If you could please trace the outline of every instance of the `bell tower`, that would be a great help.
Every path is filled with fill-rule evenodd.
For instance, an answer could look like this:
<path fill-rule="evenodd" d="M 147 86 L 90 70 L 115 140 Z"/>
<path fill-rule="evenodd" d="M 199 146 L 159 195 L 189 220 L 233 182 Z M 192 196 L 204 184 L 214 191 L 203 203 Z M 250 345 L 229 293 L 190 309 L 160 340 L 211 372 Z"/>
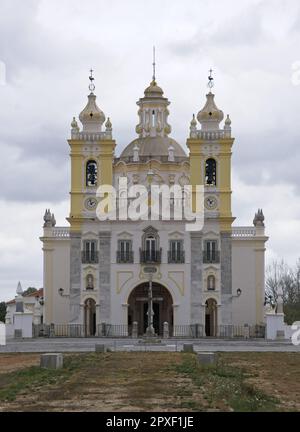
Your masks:
<path fill-rule="evenodd" d="M 234 140 L 231 136 L 231 121 L 228 114 L 223 129 L 220 128 L 220 124 L 224 118 L 224 114 L 216 105 L 214 98 L 215 96 L 210 90 L 206 97 L 206 102 L 203 108 L 199 111 L 196 119 L 194 114 L 190 126 L 190 135 L 187 141 L 187 145 L 190 151 L 190 160 L 191 182 L 192 187 L 199 185 L 204 185 L 205 195 L 205 208 L 208 210 L 217 210 L 217 218 L 220 224 L 220 232 L 231 232 L 231 226 L 234 220 L 231 209 L 231 163 L 232 147 Z M 209 80 L 211 87 L 213 79 L 210 74 Z M 197 119 L 200 125 L 198 130 L 198 126 Z"/>
<path fill-rule="evenodd" d="M 71 170 L 71 190 L 70 215 L 68 219 L 71 226 L 71 232 L 80 232 L 83 220 L 88 216 L 87 212 L 95 210 L 97 205 L 96 196 L 96 190 L 100 184 L 107 184 L 112 185 L 113 175 L 113 159 L 115 146 L 115 142 L 112 138 L 112 124 L 108 117 L 106 121 L 105 115 L 101 109 L 97 106 L 96 99 L 93 72 L 91 69 L 89 80 L 90 80 L 88 100 L 87 105 L 79 115 L 79 119 L 82 124 L 82 131 L 79 127 L 75 117 L 71 124 L 71 139 L 67 140 L 70 146 Z M 103 124 L 105 128 L 103 131 Z"/>
<path fill-rule="evenodd" d="M 211 299 L 209 284 L 213 277 L 217 282 L 215 299 L 217 308 L 215 328 L 220 324 L 229 324 L 232 319 L 232 224 L 235 219 L 232 215 L 231 204 L 231 162 L 232 148 L 234 140 L 231 136 L 231 121 L 228 114 L 222 129 L 220 125 L 224 118 L 223 112 L 216 106 L 214 94 L 212 92 L 213 82 L 212 71 L 210 71 L 209 80 L 209 89 L 204 107 L 198 113 L 196 119 L 194 114 L 190 126 L 190 135 L 186 142 L 190 152 L 190 171 L 192 191 L 198 185 L 204 185 L 204 200 L 205 220 L 203 230 L 192 238 L 192 247 L 200 255 L 201 269 L 192 284 L 195 293 L 201 292 L 202 300 L 201 305 L 195 303 L 194 314 L 203 324 L 207 318 L 207 304 Z M 201 306 L 206 310 L 201 313 L 196 311 L 201 310 Z"/>
<path fill-rule="evenodd" d="M 85 256 L 82 252 L 86 245 L 84 238 L 87 223 L 97 223 L 96 210 L 98 202 L 96 196 L 97 188 L 102 184 L 112 185 L 113 177 L 113 162 L 115 142 L 112 138 L 112 125 L 110 119 L 106 121 L 103 111 L 97 106 L 96 99 L 93 72 L 91 69 L 89 78 L 90 82 L 88 99 L 87 104 L 78 117 L 82 125 L 81 131 L 74 117 L 71 126 L 71 137 L 68 141 L 70 146 L 71 172 L 70 213 L 68 220 L 70 224 L 70 296 L 69 311 L 70 323 L 82 323 L 81 295 L 83 279 L 89 276 L 84 268 Z M 95 251 L 97 242 L 93 242 L 89 244 L 91 250 Z"/>

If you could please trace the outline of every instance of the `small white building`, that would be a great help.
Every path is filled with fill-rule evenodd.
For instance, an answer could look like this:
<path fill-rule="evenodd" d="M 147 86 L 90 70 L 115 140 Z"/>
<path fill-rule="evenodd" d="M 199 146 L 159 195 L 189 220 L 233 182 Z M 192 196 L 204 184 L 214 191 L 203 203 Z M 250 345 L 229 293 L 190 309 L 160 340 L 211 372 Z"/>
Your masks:
<path fill-rule="evenodd" d="M 17 325 L 17 330 L 22 330 L 22 337 L 29 337 L 32 332 L 32 324 L 43 324 L 44 310 L 44 300 L 43 287 L 35 292 L 24 295 L 21 286 L 20 281 L 18 284 L 16 298 L 6 303 L 6 318 L 5 320 L 7 337 L 15 335 L 15 329 Z"/>

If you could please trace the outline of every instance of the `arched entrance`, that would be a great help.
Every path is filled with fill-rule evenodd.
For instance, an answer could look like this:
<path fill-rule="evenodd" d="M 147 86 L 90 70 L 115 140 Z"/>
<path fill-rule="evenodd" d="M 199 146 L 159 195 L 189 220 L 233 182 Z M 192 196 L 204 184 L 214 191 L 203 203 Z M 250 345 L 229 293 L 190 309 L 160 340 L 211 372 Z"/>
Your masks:
<path fill-rule="evenodd" d="M 217 301 L 211 298 L 206 301 L 205 306 L 205 332 L 206 336 L 210 336 L 212 337 L 217 336 L 217 324 L 218 326 L 217 319 Z"/>
<path fill-rule="evenodd" d="M 163 286 L 153 281 L 152 286 L 153 308 L 154 315 L 153 316 L 153 325 L 156 335 L 163 335 L 163 323 L 168 321 L 170 334 L 172 334 L 173 324 L 173 302 L 172 297 L 168 290 Z M 135 320 L 138 324 L 138 331 L 139 335 L 144 335 L 146 332 L 148 321 L 147 317 L 148 307 L 148 295 L 149 283 L 146 282 L 136 287 L 131 293 L 128 300 L 128 324 L 130 327 Z"/>
<path fill-rule="evenodd" d="M 96 332 L 96 301 L 90 298 L 85 301 L 84 306 L 84 314 L 85 334 L 87 336 L 95 336 Z"/>

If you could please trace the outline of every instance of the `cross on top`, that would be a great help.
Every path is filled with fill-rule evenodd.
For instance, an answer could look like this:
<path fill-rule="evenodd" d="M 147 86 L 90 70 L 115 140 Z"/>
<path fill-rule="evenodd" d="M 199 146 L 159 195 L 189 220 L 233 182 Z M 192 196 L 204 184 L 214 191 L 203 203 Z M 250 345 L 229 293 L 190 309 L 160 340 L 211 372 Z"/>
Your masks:
<path fill-rule="evenodd" d="M 89 89 L 92 93 L 95 89 L 95 86 L 93 82 L 95 78 L 93 76 L 93 72 L 94 72 L 92 68 L 90 70 L 90 74 L 89 78 L 90 82 Z"/>
<path fill-rule="evenodd" d="M 210 75 L 208 77 L 208 87 L 211 89 L 214 85 L 214 79 L 212 75 L 213 70 L 211 68 L 209 71 Z"/>

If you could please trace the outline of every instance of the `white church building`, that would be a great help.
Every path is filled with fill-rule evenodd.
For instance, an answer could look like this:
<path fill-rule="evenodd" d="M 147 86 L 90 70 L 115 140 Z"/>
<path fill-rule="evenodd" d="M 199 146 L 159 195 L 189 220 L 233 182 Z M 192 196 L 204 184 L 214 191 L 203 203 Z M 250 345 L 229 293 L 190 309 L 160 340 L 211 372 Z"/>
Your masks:
<path fill-rule="evenodd" d="M 217 107 L 211 87 L 197 116 L 193 116 L 187 135 L 187 152 L 171 136 L 171 127 L 168 122 L 170 103 L 154 78 L 137 103 L 138 115 L 137 136 L 120 152 L 113 137 L 111 121 L 97 105 L 92 75 L 87 104 L 79 116 L 80 125 L 73 117 L 69 141 L 71 170 L 70 207 L 67 226 L 58 228 L 53 214 L 48 209 L 45 214 L 42 240 L 44 259 L 44 323 L 51 325 L 58 334 L 93 336 L 110 335 L 131 336 L 134 327 L 138 335 L 145 335 L 149 326 L 149 310 L 155 335 L 162 335 L 167 323 L 170 335 L 222 336 L 237 333 L 245 326 L 252 331 L 264 325 L 264 277 L 266 237 L 262 210 L 257 211 L 251 226 L 237 226 L 231 208 L 232 187 L 231 182 L 231 159 L 234 140 L 231 131 L 231 120 Z M 157 185 L 204 186 L 204 224 L 199 231 L 187 231 L 186 220 L 161 220 L 100 220 L 97 216 L 98 197 L 97 190 L 101 184 L 117 187 L 120 177 L 127 179 L 129 187 L 133 185 Z M 183 196 L 183 202 L 190 202 L 192 197 Z"/>

